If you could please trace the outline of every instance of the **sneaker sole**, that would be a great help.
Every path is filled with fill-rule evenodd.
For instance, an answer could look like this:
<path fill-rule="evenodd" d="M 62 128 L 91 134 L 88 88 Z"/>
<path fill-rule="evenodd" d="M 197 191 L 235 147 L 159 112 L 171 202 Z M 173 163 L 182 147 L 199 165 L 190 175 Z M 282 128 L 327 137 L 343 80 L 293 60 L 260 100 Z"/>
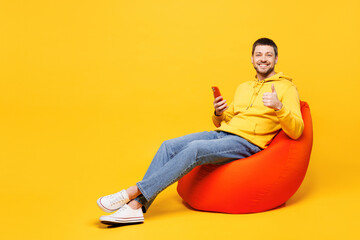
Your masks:
<path fill-rule="evenodd" d="M 116 209 L 112 210 L 113 209 L 109 209 L 105 207 L 101 204 L 101 201 L 102 197 L 98 199 L 97 202 L 98 207 L 105 212 L 110 213 L 116 211 L 121 208 L 124 204 L 120 207 Z"/>
<path fill-rule="evenodd" d="M 109 218 L 105 218 L 99 221 L 102 223 L 107 225 L 120 224 L 118 223 L 123 224 L 140 223 L 142 223 L 144 222 L 144 218 L 133 218 L 119 219 Z"/>

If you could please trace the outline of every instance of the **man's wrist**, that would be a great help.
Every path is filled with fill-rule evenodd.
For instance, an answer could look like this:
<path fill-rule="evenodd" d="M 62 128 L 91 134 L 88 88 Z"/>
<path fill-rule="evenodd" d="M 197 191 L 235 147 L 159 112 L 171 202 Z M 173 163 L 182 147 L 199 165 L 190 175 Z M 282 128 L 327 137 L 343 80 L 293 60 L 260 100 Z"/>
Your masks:
<path fill-rule="evenodd" d="M 281 102 L 280 103 L 276 109 L 275 107 L 275 111 L 278 111 L 282 109 L 283 105 Z"/>
<path fill-rule="evenodd" d="M 217 115 L 216 112 L 216 110 L 214 110 L 214 115 L 219 117 L 220 116 L 223 114 L 220 115 Z"/>

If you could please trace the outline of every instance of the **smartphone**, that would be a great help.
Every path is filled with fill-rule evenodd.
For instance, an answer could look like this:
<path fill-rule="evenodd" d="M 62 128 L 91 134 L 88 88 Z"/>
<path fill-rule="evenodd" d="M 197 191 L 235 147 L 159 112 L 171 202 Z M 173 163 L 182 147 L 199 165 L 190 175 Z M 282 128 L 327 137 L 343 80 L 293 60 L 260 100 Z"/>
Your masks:
<path fill-rule="evenodd" d="M 221 96 L 221 94 L 218 87 L 217 86 L 213 86 L 212 88 L 214 96 L 214 98 L 216 98 L 220 96 Z"/>

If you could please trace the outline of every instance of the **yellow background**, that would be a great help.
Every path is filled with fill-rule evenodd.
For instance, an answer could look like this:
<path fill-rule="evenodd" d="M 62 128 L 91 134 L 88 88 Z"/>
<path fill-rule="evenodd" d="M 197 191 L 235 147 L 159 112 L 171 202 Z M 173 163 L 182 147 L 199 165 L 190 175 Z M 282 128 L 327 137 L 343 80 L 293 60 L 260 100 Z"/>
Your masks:
<path fill-rule="evenodd" d="M 359 189 L 359 99 L 360 33 L 359 0 L 329 1 L 238 1 L 141 0 L 131 1 L 116 0 L 96 1 L 23 1 L 1 0 L 0 5 L 0 195 L 1 202 L 0 233 L 2 239 L 222 239 L 359 239 Z M 141 179 L 157 149 L 164 140 L 195 132 L 213 129 L 210 117 L 213 112 L 211 86 L 217 84 L 225 98 L 231 101 L 236 87 L 241 82 L 253 79 L 255 72 L 250 62 L 251 44 L 260 37 L 271 37 L 279 46 L 279 62 L 275 69 L 293 77 L 302 99 L 311 105 L 314 128 L 314 144 L 308 173 L 300 189 L 288 202 L 286 207 L 260 214 L 231 215 L 193 211 L 183 205 L 174 185 L 161 193 L 146 215 L 144 224 L 117 228 L 106 228 L 97 221 L 103 214 L 96 205 L 96 198 L 128 187 Z"/>

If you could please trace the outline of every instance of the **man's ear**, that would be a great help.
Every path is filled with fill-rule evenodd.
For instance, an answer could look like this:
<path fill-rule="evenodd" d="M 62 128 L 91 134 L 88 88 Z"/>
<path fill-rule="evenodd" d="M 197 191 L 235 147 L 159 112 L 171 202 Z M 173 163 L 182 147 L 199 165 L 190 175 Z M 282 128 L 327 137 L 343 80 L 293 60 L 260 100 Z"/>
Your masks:
<path fill-rule="evenodd" d="M 278 56 L 276 56 L 275 60 L 275 64 L 277 64 L 278 60 Z"/>
<path fill-rule="evenodd" d="M 251 63 L 253 63 L 253 56 L 251 56 Z"/>

